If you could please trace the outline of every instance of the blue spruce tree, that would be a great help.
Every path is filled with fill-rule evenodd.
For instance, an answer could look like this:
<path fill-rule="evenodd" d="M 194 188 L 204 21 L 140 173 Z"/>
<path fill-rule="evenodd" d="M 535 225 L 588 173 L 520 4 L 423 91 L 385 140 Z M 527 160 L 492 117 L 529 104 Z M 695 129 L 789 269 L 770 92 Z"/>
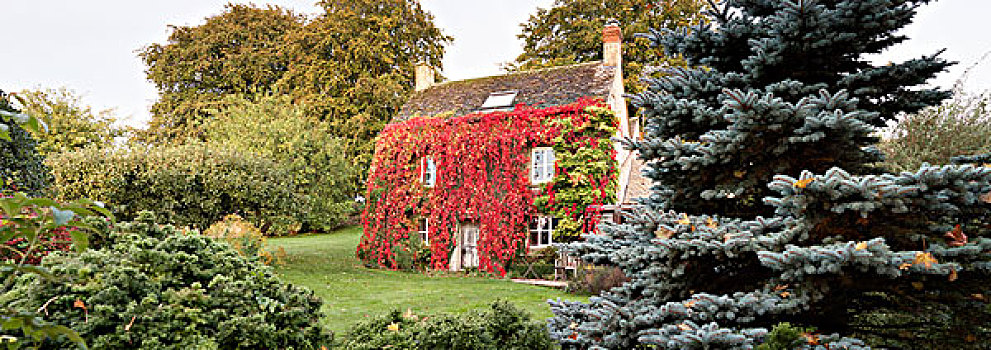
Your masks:
<path fill-rule="evenodd" d="M 917 87 L 951 64 L 934 55 L 875 67 L 863 55 L 879 52 L 906 39 L 895 32 L 910 23 L 922 1 L 870 0 L 728 0 L 711 4 L 711 23 L 694 28 L 645 34 L 670 55 L 683 55 L 690 67 L 670 69 L 665 76 L 648 81 L 650 90 L 632 98 L 646 122 L 644 140 L 626 141 L 649 164 L 643 173 L 654 181 L 653 194 L 620 225 L 605 225 L 603 234 L 566 247 L 591 263 L 620 267 L 631 280 L 584 303 L 552 300 L 551 334 L 567 348 L 747 349 L 762 346 L 774 326 L 784 322 L 819 329 L 801 338 L 804 349 L 866 348 L 870 345 L 908 348 L 971 347 L 989 336 L 988 307 L 991 240 L 988 235 L 991 170 L 983 157 L 961 158 L 958 165 L 926 166 L 914 172 L 887 175 L 874 165 L 882 158 L 875 148 L 874 129 L 901 112 L 913 112 L 949 97 L 946 91 Z"/>

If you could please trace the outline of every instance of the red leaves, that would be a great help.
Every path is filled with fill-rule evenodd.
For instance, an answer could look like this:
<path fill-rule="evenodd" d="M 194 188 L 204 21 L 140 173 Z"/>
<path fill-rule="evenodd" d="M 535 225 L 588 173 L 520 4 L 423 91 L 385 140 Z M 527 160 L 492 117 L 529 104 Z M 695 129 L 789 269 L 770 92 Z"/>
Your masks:
<path fill-rule="evenodd" d="M 967 244 L 968 240 L 967 236 L 963 233 L 961 225 L 957 224 L 954 229 L 945 233 L 945 237 L 949 240 L 948 245 L 952 247 L 959 247 Z"/>
<path fill-rule="evenodd" d="M 422 218 L 429 219 L 430 267 L 434 269 L 447 269 L 450 256 L 458 241 L 456 229 L 460 223 L 471 222 L 479 225 L 480 231 L 478 250 L 480 269 L 501 274 L 505 273 L 503 266 L 519 252 L 527 237 L 528 221 L 534 212 L 534 199 L 540 192 L 531 190 L 527 167 L 531 147 L 552 144 L 555 138 L 560 137 L 580 143 L 585 142 L 574 135 L 562 135 L 562 127 L 551 120 L 570 118 L 577 125 L 590 119 L 585 107 L 605 105 L 595 101 L 583 100 L 570 105 L 538 109 L 519 107 L 513 111 L 469 115 L 451 118 L 417 118 L 403 123 L 388 125 L 377 138 L 373 166 L 368 178 L 366 194 L 366 207 L 362 215 L 364 234 L 356 252 L 363 261 L 391 268 L 398 268 L 395 253 L 406 248 L 418 225 L 411 224 Z M 419 159 L 430 156 L 436 161 L 436 181 L 434 188 L 424 189 L 419 182 Z M 564 205 L 554 195 L 554 189 L 549 187 L 550 199 L 548 206 Z M 571 211 L 578 217 L 585 212 L 584 208 L 572 207 Z M 607 142 L 600 147 L 612 147 Z"/>

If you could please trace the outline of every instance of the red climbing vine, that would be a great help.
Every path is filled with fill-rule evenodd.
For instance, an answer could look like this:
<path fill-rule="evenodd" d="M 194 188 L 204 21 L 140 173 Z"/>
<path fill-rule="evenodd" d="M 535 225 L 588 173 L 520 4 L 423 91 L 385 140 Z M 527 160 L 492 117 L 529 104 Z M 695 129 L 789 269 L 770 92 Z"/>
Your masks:
<path fill-rule="evenodd" d="M 530 161 L 530 148 L 541 146 L 551 146 L 564 135 L 568 142 L 586 147 L 607 149 L 606 154 L 613 158 L 612 143 L 602 141 L 602 130 L 614 130 L 616 120 L 601 101 L 581 100 L 572 104 L 539 109 L 518 106 L 512 111 L 473 114 L 451 118 L 425 117 L 387 126 L 378 137 L 372 167 L 367 183 L 366 206 L 362 214 L 364 234 L 357 248 L 358 257 L 367 263 L 394 269 L 401 267 L 396 255 L 416 253 L 422 249 L 411 243 L 417 242 L 418 220 L 425 218 L 429 221 L 429 268 L 446 270 L 457 241 L 454 235 L 459 223 L 473 223 L 479 226 L 478 255 L 479 269 L 503 275 L 508 262 L 525 249 L 529 221 L 535 213 L 534 200 L 539 196 L 553 196 L 554 183 L 536 188 L 531 186 L 527 167 Z M 601 113 L 609 113 L 609 125 L 584 137 L 574 132 L 576 127 L 603 120 Z M 435 186 L 427 187 L 420 180 L 429 156 L 436 166 Z M 612 164 L 605 179 L 587 179 L 588 186 L 599 186 L 592 193 L 601 193 L 604 198 L 612 194 L 600 188 L 614 180 Z M 568 207 L 568 199 L 557 196 L 554 206 Z M 588 202 L 588 198 L 576 199 L 576 204 Z M 602 203 L 601 197 L 591 201 Z"/>

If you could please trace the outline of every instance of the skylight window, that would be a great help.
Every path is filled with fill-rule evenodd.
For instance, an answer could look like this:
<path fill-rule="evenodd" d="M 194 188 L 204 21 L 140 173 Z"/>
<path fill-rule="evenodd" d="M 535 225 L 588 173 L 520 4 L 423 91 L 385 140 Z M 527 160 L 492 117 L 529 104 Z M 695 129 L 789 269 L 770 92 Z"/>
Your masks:
<path fill-rule="evenodd" d="M 503 110 L 512 110 L 514 106 L 514 101 L 519 91 L 501 91 L 491 93 L 483 104 L 479 109 L 480 110 L 488 111 Z"/>

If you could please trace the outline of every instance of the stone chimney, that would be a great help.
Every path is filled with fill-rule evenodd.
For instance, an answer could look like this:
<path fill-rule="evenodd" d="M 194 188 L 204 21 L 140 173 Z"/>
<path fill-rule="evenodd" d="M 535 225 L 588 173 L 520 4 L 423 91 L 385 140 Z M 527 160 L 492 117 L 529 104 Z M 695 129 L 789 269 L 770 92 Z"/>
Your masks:
<path fill-rule="evenodd" d="M 622 33 L 618 22 L 614 20 L 607 22 L 603 29 L 603 63 L 607 66 L 622 67 Z"/>
<path fill-rule="evenodd" d="M 434 85 L 435 81 L 435 76 L 433 68 L 428 65 L 424 63 L 419 63 L 415 65 L 415 86 L 414 90 L 416 92 L 425 90 Z"/>

